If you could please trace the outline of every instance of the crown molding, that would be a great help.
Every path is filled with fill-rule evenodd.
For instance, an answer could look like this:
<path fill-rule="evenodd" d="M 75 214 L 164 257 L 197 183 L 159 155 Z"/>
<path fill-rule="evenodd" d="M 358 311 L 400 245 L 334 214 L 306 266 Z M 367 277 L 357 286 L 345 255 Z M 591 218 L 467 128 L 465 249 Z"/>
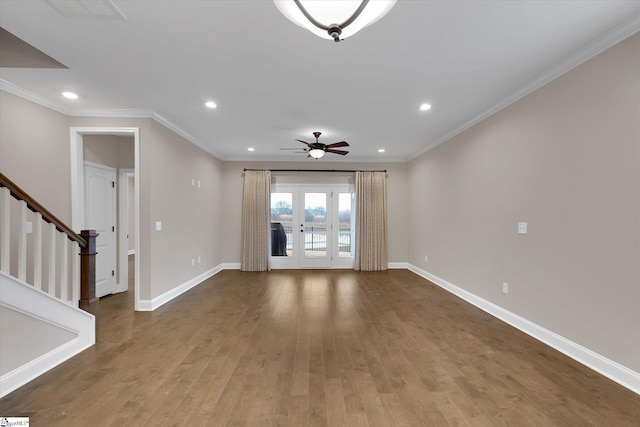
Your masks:
<path fill-rule="evenodd" d="M 437 140 L 408 159 L 412 160 L 447 141 L 524 97 L 602 52 L 640 31 L 640 14 L 636 14 L 631 18 L 593 41 L 549 70 L 543 73 L 526 85 L 483 112 Z"/>
<path fill-rule="evenodd" d="M 68 115 L 76 117 L 113 117 L 136 118 L 151 118 L 153 114 L 153 110 L 139 109 L 70 109 L 69 113 Z"/>
<path fill-rule="evenodd" d="M 223 158 L 216 152 L 196 138 L 191 135 L 161 115 L 153 111 L 151 118 L 185 139 L 208 153 L 221 160 L 227 160 Z"/>
<path fill-rule="evenodd" d="M 0 89 L 27 100 L 55 111 L 69 116 L 71 110 L 64 105 L 53 101 L 45 97 L 36 94 L 28 90 L 14 84 L 3 79 L 0 79 Z"/>
<path fill-rule="evenodd" d="M 0 78 L 0 89 L 45 107 L 66 115 L 74 117 L 109 117 L 132 118 L 151 118 L 167 128 L 203 150 L 221 160 L 225 160 L 219 154 L 178 126 L 152 110 L 146 109 L 82 109 L 80 108 L 72 109 L 30 91 L 5 80 Z"/>

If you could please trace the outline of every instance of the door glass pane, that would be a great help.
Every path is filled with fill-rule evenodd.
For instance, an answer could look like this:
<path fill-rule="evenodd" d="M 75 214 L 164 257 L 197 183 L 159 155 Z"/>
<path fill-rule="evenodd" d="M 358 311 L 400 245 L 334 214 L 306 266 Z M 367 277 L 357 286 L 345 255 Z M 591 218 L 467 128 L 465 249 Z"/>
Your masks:
<path fill-rule="evenodd" d="M 293 252 L 292 231 L 292 193 L 271 193 L 271 256 L 292 256 Z"/>
<path fill-rule="evenodd" d="M 304 245 L 306 257 L 327 257 L 327 193 L 305 193 L 304 202 Z"/>
<path fill-rule="evenodd" d="M 339 193 L 338 202 L 338 249 L 340 257 L 352 257 L 352 211 L 352 202 L 353 200 L 352 193 Z"/>

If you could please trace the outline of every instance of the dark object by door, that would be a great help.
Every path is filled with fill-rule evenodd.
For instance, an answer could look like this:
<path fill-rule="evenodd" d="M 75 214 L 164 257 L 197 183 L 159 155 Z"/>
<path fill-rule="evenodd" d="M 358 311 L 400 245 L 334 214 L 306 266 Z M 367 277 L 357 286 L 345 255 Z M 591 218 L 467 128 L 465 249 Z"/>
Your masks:
<path fill-rule="evenodd" d="M 286 249 L 287 239 L 285 231 L 283 225 L 280 223 L 271 223 L 271 256 L 287 256 Z"/>

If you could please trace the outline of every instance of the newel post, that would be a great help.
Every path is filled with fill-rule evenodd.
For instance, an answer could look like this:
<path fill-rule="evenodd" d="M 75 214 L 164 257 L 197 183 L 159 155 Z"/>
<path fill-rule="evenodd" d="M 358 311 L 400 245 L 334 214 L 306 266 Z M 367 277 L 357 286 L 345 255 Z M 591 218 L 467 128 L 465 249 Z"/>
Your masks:
<path fill-rule="evenodd" d="M 95 284 L 96 262 L 96 237 L 100 234 L 93 230 L 82 230 L 80 236 L 84 238 L 87 243 L 86 247 L 81 246 L 81 250 L 80 254 L 81 258 L 80 287 L 81 285 L 80 295 L 79 308 L 92 314 L 96 317 L 96 335 L 97 337 L 99 306 L 99 300 L 96 296 Z"/>

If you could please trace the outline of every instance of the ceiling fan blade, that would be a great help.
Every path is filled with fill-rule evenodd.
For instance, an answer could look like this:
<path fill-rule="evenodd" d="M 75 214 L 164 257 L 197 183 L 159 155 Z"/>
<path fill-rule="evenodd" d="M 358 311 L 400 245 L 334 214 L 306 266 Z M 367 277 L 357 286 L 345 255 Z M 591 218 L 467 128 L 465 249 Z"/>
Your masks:
<path fill-rule="evenodd" d="M 346 141 L 343 141 L 335 143 L 327 145 L 326 144 L 326 148 L 330 148 L 345 147 L 349 146 L 349 145 Z"/>
<path fill-rule="evenodd" d="M 310 143 L 307 142 L 302 140 L 296 139 L 295 139 L 296 141 L 306 144 L 308 146 L 310 146 Z"/>
<path fill-rule="evenodd" d="M 349 153 L 348 151 L 340 150 L 328 149 L 324 150 L 329 153 L 339 154 L 341 155 L 345 155 Z"/>

